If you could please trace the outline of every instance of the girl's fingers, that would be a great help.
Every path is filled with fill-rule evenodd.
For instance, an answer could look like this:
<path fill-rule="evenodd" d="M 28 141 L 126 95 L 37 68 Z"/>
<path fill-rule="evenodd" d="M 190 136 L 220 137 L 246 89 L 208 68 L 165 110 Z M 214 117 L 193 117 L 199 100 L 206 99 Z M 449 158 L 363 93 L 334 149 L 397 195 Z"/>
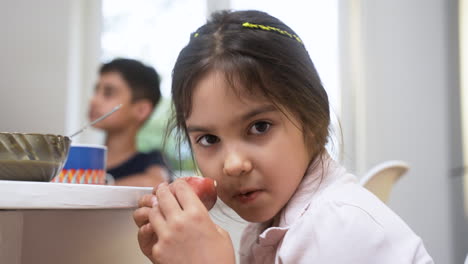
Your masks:
<path fill-rule="evenodd" d="M 148 216 L 151 210 L 151 208 L 149 207 L 142 207 L 134 211 L 133 216 L 133 218 L 135 222 L 138 227 L 141 227 L 149 221 L 149 216 Z"/>
<path fill-rule="evenodd" d="M 152 253 L 152 249 L 155 244 L 156 244 L 158 240 L 156 235 L 153 230 L 152 226 L 148 223 L 139 228 L 138 233 L 137 239 L 141 249 L 145 256 L 146 256 L 151 260 L 153 261 Z"/>
<path fill-rule="evenodd" d="M 155 207 L 151 209 L 149 213 L 149 224 L 156 235 L 158 235 L 165 231 L 166 227 L 166 221 L 159 207 Z"/>
<path fill-rule="evenodd" d="M 156 196 L 152 194 L 146 194 L 138 200 L 138 206 L 139 208 L 144 207 L 153 207 L 153 205 L 157 200 Z"/>
<path fill-rule="evenodd" d="M 156 195 L 157 190 L 160 185 L 166 185 L 169 183 L 165 182 L 162 182 L 160 183 L 156 186 L 153 188 L 152 193 L 154 195 Z"/>
<path fill-rule="evenodd" d="M 160 184 L 156 193 L 157 198 L 158 202 L 158 206 L 165 219 L 170 219 L 179 212 L 180 212 L 181 208 L 176 198 L 172 193 L 169 188 L 170 187 L 166 184 Z"/>
<path fill-rule="evenodd" d="M 143 234 L 153 234 L 154 232 L 152 225 L 148 222 L 147 223 L 141 226 L 139 232 L 141 232 Z"/>
<path fill-rule="evenodd" d="M 187 182 L 183 180 L 178 180 L 173 183 L 173 188 L 178 201 L 182 210 L 184 210 L 190 208 L 195 208 L 196 210 L 200 210 L 200 208 L 205 208 L 199 197 L 197 195 Z"/>

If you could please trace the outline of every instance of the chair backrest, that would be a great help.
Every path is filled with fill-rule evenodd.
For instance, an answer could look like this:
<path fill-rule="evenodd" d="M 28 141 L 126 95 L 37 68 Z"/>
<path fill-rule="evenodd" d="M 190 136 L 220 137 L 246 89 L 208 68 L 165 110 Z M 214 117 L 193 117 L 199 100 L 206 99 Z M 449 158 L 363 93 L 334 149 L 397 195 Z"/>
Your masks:
<path fill-rule="evenodd" d="M 379 164 L 370 169 L 360 180 L 360 184 L 370 191 L 385 203 L 387 203 L 389 199 L 390 193 L 393 186 L 398 179 L 408 171 L 409 166 L 406 162 L 398 160 L 389 160 L 391 161 L 386 161 Z"/>

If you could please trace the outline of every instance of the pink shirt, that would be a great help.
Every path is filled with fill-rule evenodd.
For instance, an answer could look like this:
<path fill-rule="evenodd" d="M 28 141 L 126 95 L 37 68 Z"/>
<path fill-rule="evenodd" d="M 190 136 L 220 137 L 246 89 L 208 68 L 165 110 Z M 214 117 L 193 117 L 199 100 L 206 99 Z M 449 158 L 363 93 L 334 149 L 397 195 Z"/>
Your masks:
<path fill-rule="evenodd" d="M 262 263 L 300 263 L 341 264 L 345 263 L 376 264 L 433 263 L 420 238 L 404 223 L 402 219 L 376 197 L 358 184 L 355 176 L 347 172 L 327 155 L 324 155 L 324 166 L 320 165 L 310 167 L 296 192 L 280 214 L 279 226 L 267 228 L 268 223 L 251 223 L 245 228 L 241 240 L 239 256 L 241 264 Z M 323 171 L 325 172 L 320 180 Z"/>

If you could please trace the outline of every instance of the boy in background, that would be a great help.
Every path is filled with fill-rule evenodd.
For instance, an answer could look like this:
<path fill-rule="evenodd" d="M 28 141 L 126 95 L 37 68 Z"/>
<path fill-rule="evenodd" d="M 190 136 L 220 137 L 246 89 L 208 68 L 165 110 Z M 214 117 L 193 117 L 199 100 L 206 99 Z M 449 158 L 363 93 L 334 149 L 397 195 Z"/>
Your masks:
<path fill-rule="evenodd" d="M 99 71 L 100 76 L 96 85 L 95 92 L 90 102 L 89 113 L 89 119 L 93 120 L 113 109 L 116 105 L 123 104 L 120 109 L 105 119 L 95 124 L 94 127 L 102 130 L 106 133 L 105 142 L 107 149 L 107 173 L 111 174 L 115 180 L 115 185 L 134 186 L 144 186 L 153 187 L 164 181 L 169 181 L 169 172 L 161 152 L 156 150 L 148 153 L 138 152 L 136 146 L 136 137 L 139 130 L 151 115 L 161 97 L 160 86 L 160 79 L 155 69 L 140 62 L 132 59 L 118 58 L 102 65 Z"/>

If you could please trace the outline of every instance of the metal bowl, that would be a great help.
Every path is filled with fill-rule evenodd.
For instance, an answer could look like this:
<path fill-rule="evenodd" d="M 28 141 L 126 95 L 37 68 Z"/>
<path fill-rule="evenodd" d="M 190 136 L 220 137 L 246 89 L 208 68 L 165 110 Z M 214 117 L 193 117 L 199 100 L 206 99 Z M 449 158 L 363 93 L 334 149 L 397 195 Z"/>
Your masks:
<path fill-rule="evenodd" d="M 0 180 L 37 181 L 50 181 L 62 170 L 69 152 L 71 141 L 69 137 L 59 135 L 30 133 L 16 133 L 0 132 Z"/>

